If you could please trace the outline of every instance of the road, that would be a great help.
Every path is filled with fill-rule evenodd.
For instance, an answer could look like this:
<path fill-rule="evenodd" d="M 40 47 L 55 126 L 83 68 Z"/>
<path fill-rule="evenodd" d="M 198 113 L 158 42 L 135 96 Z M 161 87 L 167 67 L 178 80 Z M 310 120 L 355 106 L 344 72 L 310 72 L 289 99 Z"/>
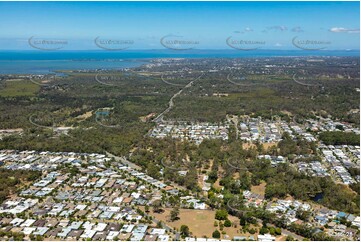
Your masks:
<path fill-rule="evenodd" d="M 122 163 L 125 165 L 126 165 L 131 168 L 137 170 L 141 170 L 143 169 L 139 166 L 131 162 L 124 157 L 122 157 L 116 156 L 106 151 L 106 155 L 111 158 L 114 158 L 114 160 Z"/>
<path fill-rule="evenodd" d="M 169 226 L 162 221 L 157 219 L 154 217 L 153 216 L 152 220 L 155 224 L 159 224 L 157 223 L 161 222 L 162 228 L 165 229 L 167 230 L 165 231 L 174 232 L 175 232 L 175 241 L 180 241 L 180 232 L 176 232 L 173 228 Z"/>
<path fill-rule="evenodd" d="M 106 152 L 106 155 L 111 158 L 112 158 L 116 159 L 114 160 L 120 162 L 132 168 L 137 170 L 141 170 L 141 167 L 129 161 L 124 157 L 122 157 L 116 156 L 108 152 Z M 166 229 L 168 231 L 175 232 L 175 239 L 176 241 L 180 240 L 180 232 L 178 232 L 174 231 L 174 229 L 166 224 L 164 222 L 157 219 L 153 217 L 152 220 L 155 224 L 158 224 L 160 221 L 162 225 L 162 228 Z"/>
<path fill-rule="evenodd" d="M 282 233 L 283 234 L 289 236 L 291 236 L 298 241 L 303 241 L 304 239 L 304 237 L 298 235 L 286 229 L 281 229 Z"/>
<path fill-rule="evenodd" d="M 172 96 L 168 104 L 168 108 L 167 108 L 155 118 L 152 120 L 155 122 L 163 122 L 163 118 L 165 114 L 166 114 L 173 108 L 175 104 L 174 103 L 174 99 L 182 93 L 184 89 L 188 88 L 188 87 L 192 86 L 193 83 L 198 80 L 198 79 L 204 75 L 204 73 L 203 72 L 200 76 L 195 79 L 191 81 L 186 85 L 179 91 Z"/>
<path fill-rule="evenodd" d="M 291 236 L 298 241 L 303 241 L 304 237 L 298 235 L 286 229 L 283 229 L 282 227 L 281 232 L 282 234 L 287 236 Z M 272 224 L 268 223 L 267 226 L 272 227 L 278 227 Z M 261 219 L 260 221 L 262 221 Z"/>

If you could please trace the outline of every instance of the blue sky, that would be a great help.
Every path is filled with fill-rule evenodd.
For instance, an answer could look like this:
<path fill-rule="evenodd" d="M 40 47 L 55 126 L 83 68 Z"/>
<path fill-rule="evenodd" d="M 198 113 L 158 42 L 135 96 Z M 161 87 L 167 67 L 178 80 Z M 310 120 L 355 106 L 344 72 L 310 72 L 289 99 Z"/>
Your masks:
<path fill-rule="evenodd" d="M 106 40 L 133 40 L 132 44 L 127 47 L 131 49 L 165 49 L 159 40 L 165 36 L 183 36 L 182 39 L 195 41 L 192 47 L 202 49 L 232 49 L 226 42 L 227 38 L 238 40 L 255 41 L 262 42 L 262 49 L 296 49 L 292 41 L 296 36 L 298 40 L 320 41 L 319 46 L 329 49 L 359 49 L 360 34 L 359 29 L 360 9 L 359 2 L 0 2 L 0 49 L 4 50 L 17 49 L 32 49 L 28 42 L 30 37 L 41 39 L 59 39 L 68 41 L 62 49 L 99 49 L 93 42 L 96 37 Z"/>

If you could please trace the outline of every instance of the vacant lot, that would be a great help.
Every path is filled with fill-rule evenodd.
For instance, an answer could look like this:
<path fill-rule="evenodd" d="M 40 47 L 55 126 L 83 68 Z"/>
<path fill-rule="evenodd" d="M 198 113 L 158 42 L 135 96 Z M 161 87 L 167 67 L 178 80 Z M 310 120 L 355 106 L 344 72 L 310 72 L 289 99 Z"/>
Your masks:
<path fill-rule="evenodd" d="M 263 196 L 265 195 L 266 183 L 267 182 L 262 182 L 261 184 L 257 186 L 253 186 L 251 187 L 251 191 L 256 194 Z"/>
<path fill-rule="evenodd" d="M 151 210 L 150 215 L 154 216 L 156 219 L 164 221 L 168 225 L 175 228 L 180 229 L 181 225 L 188 225 L 193 236 L 200 237 L 206 237 L 211 238 L 213 233 L 217 228 L 219 231 L 219 225 L 218 228 L 214 226 L 215 218 L 215 211 L 207 210 L 180 209 L 180 219 L 173 222 L 169 222 L 170 213 L 171 209 L 166 208 L 164 212 L 159 214 L 155 213 Z M 240 235 L 251 235 L 247 233 L 245 234 L 241 231 L 240 232 L 241 227 L 239 224 L 239 219 L 233 216 L 229 216 L 229 218 L 234 225 L 231 227 L 224 227 L 224 231 L 227 233 L 221 238 L 228 239 L 233 239 L 234 236 Z"/>

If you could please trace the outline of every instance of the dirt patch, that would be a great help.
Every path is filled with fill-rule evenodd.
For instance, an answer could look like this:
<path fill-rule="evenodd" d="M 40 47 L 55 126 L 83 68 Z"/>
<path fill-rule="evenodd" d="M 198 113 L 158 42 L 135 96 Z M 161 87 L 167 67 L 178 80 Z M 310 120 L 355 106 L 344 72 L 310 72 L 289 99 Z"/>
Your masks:
<path fill-rule="evenodd" d="M 268 150 L 270 148 L 274 146 L 276 146 L 277 148 L 278 143 L 277 142 L 273 142 L 271 143 L 263 143 L 263 145 L 264 149 Z"/>
<path fill-rule="evenodd" d="M 256 147 L 256 145 L 252 143 L 243 143 L 242 145 L 243 149 L 257 148 Z"/>
<path fill-rule="evenodd" d="M 259 195 L 263 196 L 265 195 L 266 183 L 267 182 L 262 182 L 260 185 L 256 186 L 252 186 L 251 188 L 251 192 L 252 192 Z"/>
<path fill-rule="evenodd" d="M 269 143 L 262 143 L 263 146 L 265 150 L 267 150 L 272 147 L 275 146 L 277 146 L 278 143 L 276 142 L 273 142 Z M 243 143 L 242 145 L 243 149 L 257 148 L 257 146 L 255 144 L 251 143 Z"/>
<path fill-rule="evenodd" d="M 79 120 L 80 121 L 86 120 L 87 119 L 91 117 L 92 115 L 92 111 L 89 111 L 85 113 L 76 117 L 75 119 Z"/>

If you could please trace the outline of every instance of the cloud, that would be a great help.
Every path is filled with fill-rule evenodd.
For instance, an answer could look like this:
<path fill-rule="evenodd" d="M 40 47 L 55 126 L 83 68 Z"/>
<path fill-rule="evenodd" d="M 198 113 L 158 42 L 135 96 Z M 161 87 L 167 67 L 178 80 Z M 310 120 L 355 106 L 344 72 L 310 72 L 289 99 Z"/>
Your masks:
<path fill-rule="evenodd" d="M 340 27 L 334 27 L 328 30 L 331 32 L 336 33 L 360 33 L 360 29 L 351 29 Z"/>
<path fill-rule="evenodd" d="M 253 32 L 253 29 L 249 27 L 247 27 L 243 30 L 246 32 Z"/>
<path fill-rule="evenodd" d="M 278 43 L 276 43 L 275 46 L 278 47 L 284 46 L 282 44 Z"/>
<path fill-rule="evenodd" d="M 290 31 L 295 32 L 304 32 L 301 27 L 298 26 L 291 29 L 293 30 Z"/>
<path fill-rule="evenodd" d="M 275 26 L 267 27 L 268 30 L 272 30 L 279 31 L 277 30 L 284 32 L 282 31 L 287 31 L 288 28 L 285 26 L 281 25 L 279 26 Z"/>
<path fill-rule="evenodd" d="M 240 31 L 238 30 L 233 32 L 233 33 L 238 34 L 244 34 L 248 32 L 253 32 L 253 29 L 249 27 L 247 27 L 243 30 L 245 31 Z"/>

